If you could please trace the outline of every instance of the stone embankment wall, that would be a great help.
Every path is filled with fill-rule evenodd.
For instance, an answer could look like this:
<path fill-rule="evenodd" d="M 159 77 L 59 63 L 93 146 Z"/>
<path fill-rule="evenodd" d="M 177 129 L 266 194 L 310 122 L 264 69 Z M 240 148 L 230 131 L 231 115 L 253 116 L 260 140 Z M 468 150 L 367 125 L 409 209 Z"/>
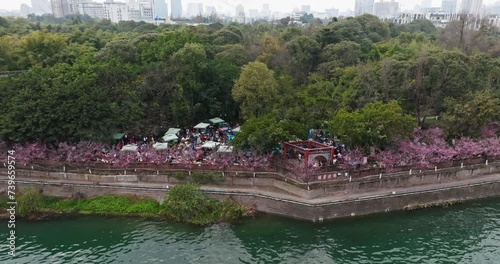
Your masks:
<path fill-rule="evenodd" d="M 236 175 L 226 174 L 225 182 L 214 187 L 204 186 L 203 189 L 211 196 L 222 199 L 231 198 L 258 211 L 311 221 L 319 221 L 337 218 L 400 210 L 409 207 L 445 201 L 475 199 L 500 195 L 500 163 L 493 163 L 468 167 L 415 173 L 403 173 L 391 175 L 373 176 L 356 179 L 338 178 L 334 181 L 304 184 L 288 180 L 277 174 L 245 174 Z M 104 175 L 16 170 L 16 190 L 31 187 L 41 189 L 45 194 L 66 197 L 79 193 L 89 197 L 107 194 L 127 194 L 147 196 L 161 201 L 171 185 L 182 181 L 170 175 Z M 0 169 L 0 191 L 5 190 L 7 185 L 5 169 Z M 285 192 L 274 192 L 272 188 L 279 188 Z"/>
<path fill-rule="evenodd" d="M 496 179 L 473 184 L 463 184 L 457 186 L 400 192 L 389 192 L 375 195 L 354 197 L 343 200 L 334 200 L 322 199 L 322 201 L 288 198 L 277 195 L 260 193 L 251 189 L 244 191 L 220 190 L 216 191 L 212 190 L 206 191 L 210 196 L 220 199 L 233 199 L 242 204 L 261 212 L 314 222 L 340 218 L 358 216 L 384 212 L 403 210 L 408 207 L 451 201 L 476 199 L 496 196 L 500 195 L 500 174 L 496 174 Z M 18 191 L 28 187 L 36 188 L 48 195 L 64 197 L 70 197 L 78 193 L 88 197 L 110 194 L 136 195 L 150 197 L 162 201 L 169 189 L 169 185 L 152 187 L 141 187 L 128 184 L 101 184 L 68 182 L 64 183 L 45 180 L 19 180 L 16 184 Z M 7 185 L 5 181 L 0 181 L 0 190 L 5 190 Z"/>
<path fill-rule="evenodd" d="M 218 186 L 239 187 L 275 187 L 297 196 L 308 199 L 313 199 L 319 197 L 352 194 L 358 194 L 380 190 L 445 183 L 462 180 L 473 179 L 478 176 L 500 172 L 500 162 L 469 166 L 462 168 L 458 167 L 426 171 L 410 171 L 391 174 L 384 174 L 355 178 L 340 176 L 332 180 L 306 183 L 299 182 L 277 173 L 224 172 L 224 181 L 218 183 Z M 160 173 L 147 173 L 130 170 L 120 175 L 93 174 L 91 168 L 85 173 L 74 173 L 18 169 L 15 176 L 28 179 L 50 179 L 84 181 L 107 183 L 119 182 L 130 183 L 136 182 L 143 183 L 174 184 L 185 182 L 185 179 L 179 179 L 176 175 L 181 171 L 176 171 Z M 0 176 L 7 176 L 7 168 L 0 168 Z M 181 172 L 189 179 L 188 171 Z"/>

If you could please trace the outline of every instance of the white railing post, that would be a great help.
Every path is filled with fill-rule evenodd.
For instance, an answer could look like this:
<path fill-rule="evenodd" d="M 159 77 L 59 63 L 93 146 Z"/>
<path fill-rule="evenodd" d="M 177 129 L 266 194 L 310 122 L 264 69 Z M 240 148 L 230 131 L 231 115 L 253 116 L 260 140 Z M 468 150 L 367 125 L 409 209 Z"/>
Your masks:
<path fill-rule="evenodd" d="M 382 177 L 382 173 L 380 173 L 379 178 L 380 180 Z"/>
<path fill-rule="evenodd" d="M 435 171 L 437 171 L 437 166 L 435 166 Z"/>

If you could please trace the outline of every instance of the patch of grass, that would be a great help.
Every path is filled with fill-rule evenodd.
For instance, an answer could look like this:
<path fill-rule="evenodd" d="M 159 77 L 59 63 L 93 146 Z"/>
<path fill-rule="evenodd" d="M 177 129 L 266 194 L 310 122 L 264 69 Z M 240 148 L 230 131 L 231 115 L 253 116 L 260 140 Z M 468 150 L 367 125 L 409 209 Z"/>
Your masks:
<path fill-rule="evenodd" d="M 6 209 L 8 208 L 8 204 L 7 203 L 9 200 L 6 194 L 5 195 L 1 195 L 0 200 L 0 209 Z"/>
<path fill-rule="evenodd" d="M 49 209 L 58 210 L 56 211 L 71 212 L 78 211 L 78 204 L 79 200 L 77 199 L 68 199 L 64 200 L 64 199 L 51 204 L 48 208 Z"/>
<path fill-rule="evenodd" d="M 16 208 L 16 212 L 19 216 L 23 217 L 27 217 L 29 215 L 38 213 L 40 211 L 43 199 L 43 197 L 39 191 L 31 188 L 28 188 L 23 190 L 21 194 L 16 197 L 17 206 Z"/>
<path fill-rule="evenodd" d="M 170 218 L 176 219 L 177 221 L 200 225 L 204 225 L 224 221 L 229 221 L 242 217 L 246 211 L 244 207 L 230 200 L 220 201 L 209 197 L 202 193 L 198 185 L 190 183 L 189 184 L 174 186 L 168 194 L 168 197 L 161 206 L 161 215 Z"/>
<path fill-rule="evenodd" d="M 113 195 L 108 195 L 92 198 L 79 200 L 77 206 L 77 211 L 83 211 L 101 214 L 130 214 L 151 213 L 158 212 L 159 204 L 155 200 L 148 198 L 143 198 L 123 196 Z"/>
<path fill-rule="evenodd" d="M 175 178 L 179 180 L 185 180 L 187 178 L 187 174 L 184 172 L 178 171 L 176 172 L 175 172 L 171 175 Z"/>
<path fill-rule="evenodd" d="M 220 201 L 209 197 L 202 192 L 197 184 L 191 183 L 174 186 L 170 191 L 164 203 L 160 205 L 155 199 L 133 196 L 107 195 L 90 198 L 73 198 L 67 199 L 56 197 L 43 196 L 40 192 L 34 189 L 27 189 L 22 194 L 17 197 L 19 215 L 25 217 L 36 215 L 39 213 L 70 213 L 89 214 L 112 215 L 138 215 L 149 218 L 168 218 L 183 222 L 200 225 L 205 225 L 225 221 L 231 221 L 240 218 L 246 214 L 246 208 L 231 200 Z M 1 197 L 0 201 L 3 205 L 7 205 L 7 197 Z M 204 174 L 211 182 L 216 175 Z"/>
<path fill-rule="evenodd" d="M 127 208 L 127 213 L 138 214 L 147 214 L 145 215 L 152 214 L 158 214 L 160 209 L 160 207 L 159 203 L 155 200 L 147 198 L 137 203 L 135 203 L 131 205 Z"/>
<path fill-rule="evenodd" d="M 42 196 L 42 198 L 40 202 L 40 207 L 43 208 L 49 208 L 49 209 L 54 207 L 57 203 L 64 200 L 63 198 L 50 196 Z"/>
<path fill-rule="evenodd" d="M 69 212 L 77 212 L 85 213 L 106 214 L 121 215 L 134 214 L 138 215 L 145 214 L 158 214 L 159 210 L 159 203 L 153 199 L 133 196 L 107 195 L 103 196 L 85 199 L 71 199 L 49 198 L 45 198 L 48 202 L 44 203 L 44 208 L 50 210 Z"/>

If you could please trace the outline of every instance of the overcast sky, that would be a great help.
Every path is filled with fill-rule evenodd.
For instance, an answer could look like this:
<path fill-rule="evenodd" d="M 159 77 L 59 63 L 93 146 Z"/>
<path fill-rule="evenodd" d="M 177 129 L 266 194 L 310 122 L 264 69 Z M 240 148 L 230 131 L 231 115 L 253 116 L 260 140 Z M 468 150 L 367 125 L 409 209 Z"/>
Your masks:
<path fill-rule="evenodd" d="M 353 10 L 355 0 L 182 0 L 184 12 L 187 8 L 187 3 L 192 2 L 200 2 L 207 6 L 215 6 L 219 11 L 230 12 L 234 12 L 235 7 L 239 4 L 243 4 L 247 12 L 250 9 L 261 9 L 263 3 L 269 3 L 271 11 L 290 12 L 295 8 L 299 8 L 303 5 L 310 5 L 312 11 L 323 11 L 328 8 L 337 8 L 341 10 Z M 0 0 L 0 9 L 15 10 L 19 10 L 21 3 L 25 3 L 31 6 L 31 0 Z M 414 5 L 423 2 L 420 0 L 399 0 L 402 10 L 407 9 L 412 9 Z M 491 4 L 500 0 L 483 0 L 483 4 Z M 441 0 L 433 0 L 433 6 L 440 6 Z M 170 7 L 170 0 L 166 0 L 167 3 Z M 102 2 L 105 0 L 96 0 L 96 2 Z M 120 0 L 118 1 L 126 2 L 126 0 Z M 376 0 L 377 3 L 380 0 Z"/>

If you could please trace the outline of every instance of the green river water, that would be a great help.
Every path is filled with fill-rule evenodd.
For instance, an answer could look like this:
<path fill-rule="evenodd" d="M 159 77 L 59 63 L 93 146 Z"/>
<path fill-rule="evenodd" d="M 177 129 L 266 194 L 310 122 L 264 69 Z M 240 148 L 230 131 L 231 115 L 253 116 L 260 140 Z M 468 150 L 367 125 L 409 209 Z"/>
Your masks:
<path fill-rule="evenodd" d="M 138 218 L 85 216 L 60 218 L 47 221 L 29 222 L 21 221 L 16 224 L 17 244 L 17 256 L 13 258 L 7 254 L 7 223 L 3 220 L 0 227 L 1 245 L 0 263 L 189 263 L 388 263 L 500 263 L 500 199 L 491 199 L 462 204 L 447 208 L 439 208 L 408 212 L 401 212 L 315 224 L 271 216 L 260 216 L 231 224 L 225 223 L 204 227 L 193 226 L 171 222 L 146 221 Z"/>

